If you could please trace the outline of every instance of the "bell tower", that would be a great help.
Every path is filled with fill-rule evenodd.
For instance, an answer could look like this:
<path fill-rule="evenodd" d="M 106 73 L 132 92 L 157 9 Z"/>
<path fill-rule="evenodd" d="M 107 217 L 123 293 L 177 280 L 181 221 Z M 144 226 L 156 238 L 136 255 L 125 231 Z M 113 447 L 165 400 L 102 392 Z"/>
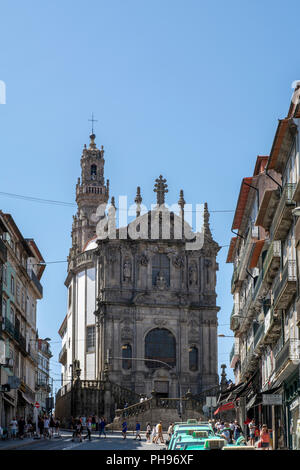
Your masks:
<path fill-rule="evenodd" d="M 81 158 L 81 178 L 79 178 L 76 187 L 76 202 L 78 207 L 77 214 L 73 216 L 72 235 L 72 247 L 70 251 L 70 257 L 82 252 L 86 243 L 96 234 L 96 226 L 97 222 L 92 217 L 96 212 L 99 205 L 107 203 L 109 196 L 109 180 L 104 183 L 104 148 L 98 149 L 95 142 L 96 135 L 92 132 L 90 136 L 90 144 L 88 149 L 85 144 Z"/>

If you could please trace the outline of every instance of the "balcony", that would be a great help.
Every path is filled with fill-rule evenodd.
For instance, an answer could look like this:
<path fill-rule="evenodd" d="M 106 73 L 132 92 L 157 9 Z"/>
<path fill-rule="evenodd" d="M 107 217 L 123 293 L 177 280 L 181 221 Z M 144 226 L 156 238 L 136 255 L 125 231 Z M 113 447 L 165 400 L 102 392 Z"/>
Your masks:
<path fill-rule="evenodd" d="M 25 337 L 21 334 L 19 330 L 16 329 L 14 325 L 9 319 L 5 317 L 3 323 L 4 327 L 4 331 L 10 335 L 12 339 L 16 340 L 19 346 L 26 355 L 28 354 L 26 347 L 26 342 Z"/>
<path fill-rule="evenodd" d="M 264 322 L 262 323 L 261 323 L 254 335 L 254 350 L 258 352 L 260 352 L 260 350 L 263 345 L 263 341 L 262 341 L 264 336 L 265 326 Z"/>
<path fill-rule="evenodd" d="M 282 272 L 281 276 L 278 277 L 274 284 L 273 289 L 273 306 L 275 310 L 286 309 L 289 305 L 293 297 L 296 292 L 297 285 L 296 268 L 296 260 L 288 260 L 285 265 Z"/>
<path fill-rule="evenodd" d="M 281 330 L 281 317 L 279 313 L 275 313 L 273 308 L 271 308 L 265 317 L 264 326 L 264 336 L 263 340 L 264 344 L 271 344 L 279 337 Z"/>
<path fill-rule="evenodd" d="M 285 371 L 285 376 L 287 376 L 291 373 L 291 369 L 295 369 L 300 363 L 300 340 L 296 339 L 289 339 L 283 346 L 282 348 L 276 356 L 275 361 L 275 367 L 277 379 L 278 379 L 279 375 L 282 375 L 282 372 Z M 281 376 L 282 381 L 287 377 L 282 378 Z M 289 367 L 289 370 L 286 368 Z"/>
<path fill-rule="evenodd" d="M 59 362 L 64 365 L 66 363 L 67 359 L 67 350 L 66 345 L 65 343 L 62 349 L 59 354 Z"/>
<path fill-rule="evenodd" d="M 0 239 L 0 262 L 5 263 L 7 260 L 7 249 L 5 245 L 5 244 L 1 238 Z"/>
<path fill-rule="evenodd" d="M 43 295 L 43 288 L 41 284 L 38 279 L 33 270 L 32 270 L 28 272 L 28 274 L 32 281 L 34 286 L 35 286 L 37 293 L 39 299 L 42 299 Z"/>
<path fill-rule="evenodd" d="M 272 242 L 267 252 L 263 265 L 263 278 L 268 284 L 272 283 L 277 273 L 280 266 L 281 252 L 281 242 L 277 240 Z"/>
<path fill-rule="evenodd" d="M 239 338 L 235 338 L 230 355 L 230 367 L 233 368 L 235 367 L 237 360 L 238 362 L 239 356 Z"/>
<path fill-rule="evenodd" d="M 287 183 L 284 188 L 278 205 L 270 229 L 270 238 L 273 240 L 280 240 L 285 239 L 290 228 L 292 221 L 292 211 L 296 204 L 293 197 L 296 187 L 296 183 Z"/>
<path fill-rule="evenodd" d="M 254 347 L 253 343 L 252 343 L 247 354 L 247 355 L 241 365 L 241 374 L 242 378 L 244 378 L 254 372 L 255 368 L 257 364 L 257 356 L 255 352 L 254 351 Z"/>

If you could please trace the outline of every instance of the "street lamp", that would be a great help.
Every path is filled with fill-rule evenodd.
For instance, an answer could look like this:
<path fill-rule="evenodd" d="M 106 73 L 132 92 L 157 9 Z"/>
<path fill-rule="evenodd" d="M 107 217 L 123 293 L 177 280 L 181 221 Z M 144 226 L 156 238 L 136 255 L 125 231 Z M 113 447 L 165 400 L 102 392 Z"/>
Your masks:
<path fill-rule="evenodd" d="M 219 334 L 218 337 L 223 337 L 221 338 L 225 337 L 232 338 L 236 338 L 233 336 L 221 334 Z"/>

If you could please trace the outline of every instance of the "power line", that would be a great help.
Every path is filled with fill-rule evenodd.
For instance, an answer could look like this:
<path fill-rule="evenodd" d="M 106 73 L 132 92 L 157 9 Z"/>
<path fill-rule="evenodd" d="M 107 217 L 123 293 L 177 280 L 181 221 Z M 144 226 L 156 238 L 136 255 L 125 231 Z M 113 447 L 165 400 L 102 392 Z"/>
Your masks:
<path fill-rule="evenodd" d="M 53 205 L 57 205 L 71 207 L 76 207 L 78 206 L 74 203 L 64 201 L 60 201 L 36 197 L 17 194 L 13 193 L 3 192 L 0 191 L 0 196 L 8 197 L 17 199 L 46 204 Z M 234 210 L 211 210 L 208 212 L 213 213 L 232 213 L 236 211 Z M 190 211 L 189 210 L 185 210 L 185 212 L 191 212 L 195 213 L 199 211 L 194 210 Z M 123 208 L 121 208 L 116 210 L 120 211 L 127 211 L 127 209 Z"/>

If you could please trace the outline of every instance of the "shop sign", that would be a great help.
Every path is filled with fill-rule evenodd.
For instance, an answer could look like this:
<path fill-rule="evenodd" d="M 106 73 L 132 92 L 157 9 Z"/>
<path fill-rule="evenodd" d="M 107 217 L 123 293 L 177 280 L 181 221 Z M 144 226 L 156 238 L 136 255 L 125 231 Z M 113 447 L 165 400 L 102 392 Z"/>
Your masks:
<path fill-rule="evenodd" d="M 291 411 L 299 405 L 300 405 L 300 403 L 299 396 L 297 399 L 293 401 L 289 407 L 290 411 Z"/>
<path fill-rule="evenodd" d="M 282 405 L 282 395 L 276 394 L 262 394 L 263 400 L 263 405 Z"/>

